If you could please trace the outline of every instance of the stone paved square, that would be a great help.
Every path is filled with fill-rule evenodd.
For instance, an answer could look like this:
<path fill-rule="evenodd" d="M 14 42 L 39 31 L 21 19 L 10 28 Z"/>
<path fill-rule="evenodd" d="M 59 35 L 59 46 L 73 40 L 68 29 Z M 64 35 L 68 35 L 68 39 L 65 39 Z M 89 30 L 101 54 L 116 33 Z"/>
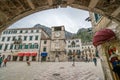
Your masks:
<path fill-rule="evenodd" d="M 98 60 L 98 65 L 96 66 L 92 63 L 94 62 L 88 62 L 90 63 L 84 62 L 75 62 L 75 67 L 72 66 L 72 62 L 41 62 L 43 63 L 39 62 L 31 62 L 31 66 L 27 66 L 26 62 L 8 62 L 7 67 L 4 67 L 0 68 L 0 80 L 104 80 L 104 77 L 103 72 L 101 66 L 100 60 Z"/>

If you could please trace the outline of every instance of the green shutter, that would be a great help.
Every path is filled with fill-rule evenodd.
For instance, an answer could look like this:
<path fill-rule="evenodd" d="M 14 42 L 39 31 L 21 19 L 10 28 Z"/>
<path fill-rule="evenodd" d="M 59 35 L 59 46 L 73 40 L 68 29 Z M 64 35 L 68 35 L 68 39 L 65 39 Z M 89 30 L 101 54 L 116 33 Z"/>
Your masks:
<path fill-rule="evenodd" d="M 22 44 L 20 44 L 19 47 L 19 49 L 22 49 Z"/>
<path fill-rule="evenodd" d="M 25 48 L 26 49 L 28 49 L 28 45 L 26 43 Z"/>
<path fill-rule="evenodd" d="M 13 44 L 11 44 L 10 49 L 13 49 Z"/>

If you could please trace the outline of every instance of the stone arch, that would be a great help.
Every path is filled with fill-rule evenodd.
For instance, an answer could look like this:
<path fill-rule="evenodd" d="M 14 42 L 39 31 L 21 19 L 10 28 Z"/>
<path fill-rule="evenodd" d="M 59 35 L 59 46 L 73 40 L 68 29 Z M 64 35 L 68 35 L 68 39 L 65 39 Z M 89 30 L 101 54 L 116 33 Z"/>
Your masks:
<path fill-rule="evenodd" d="M 38 11 L 50 9 L 60 7 L 58 6 L 63 7 L 71 6 L 71 7 L 85 10 L 98 13 L 109 18 L 109 19 L 113 20 L 118 23 L 120 24 L 120 1 L 118 0 L 1 0 L 0 3 L 0 31 L 2 31 L 15 22 L 20 19 L 26 16 L 36 12 Z"/>

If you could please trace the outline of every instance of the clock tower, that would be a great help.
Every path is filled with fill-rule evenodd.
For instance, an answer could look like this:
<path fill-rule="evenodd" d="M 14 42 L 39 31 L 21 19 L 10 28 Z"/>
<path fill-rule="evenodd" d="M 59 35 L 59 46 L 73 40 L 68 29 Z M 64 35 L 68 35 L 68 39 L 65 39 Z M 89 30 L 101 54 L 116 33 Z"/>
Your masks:
<path fill-rule="evenodd" d="M 52 30 L 51 41 L 51 52 L 53 56 L 51 56 L 55 58 L 53 58 L 55 61 L 56 56 L 57 57 L 59 61 L 64 61 L 63 57 L 65 54 L 65 45 L 66 47 L 65 38 L 66 40 L 65 33 L 65 27 L 63 26 L 54 26 L 53 28 L 52 26 Z"/>

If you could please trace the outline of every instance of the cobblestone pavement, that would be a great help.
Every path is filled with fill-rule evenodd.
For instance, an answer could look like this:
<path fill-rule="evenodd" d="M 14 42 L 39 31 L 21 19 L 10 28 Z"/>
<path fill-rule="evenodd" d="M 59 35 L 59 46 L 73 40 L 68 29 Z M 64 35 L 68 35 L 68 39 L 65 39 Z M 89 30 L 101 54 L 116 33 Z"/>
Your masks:
<path fill-rule="evenodd" d="M 44 63 L 38 62 L 33 62 L 32 61 L 31 66 L 27 66 L 26 62 L 8 62 L 7 67 L 4 67 L 0 68 L 0 80 L 104 80 L 104 77 L 103 72 L 101 66 L 100 60 L 98 60 L 98 65 L 96 66 L 92 63 L 94 62 L 85 63 L 87 62 L 75 62 L 75 67 L 72 66 L 72 62 L 42 62 Z"/>

